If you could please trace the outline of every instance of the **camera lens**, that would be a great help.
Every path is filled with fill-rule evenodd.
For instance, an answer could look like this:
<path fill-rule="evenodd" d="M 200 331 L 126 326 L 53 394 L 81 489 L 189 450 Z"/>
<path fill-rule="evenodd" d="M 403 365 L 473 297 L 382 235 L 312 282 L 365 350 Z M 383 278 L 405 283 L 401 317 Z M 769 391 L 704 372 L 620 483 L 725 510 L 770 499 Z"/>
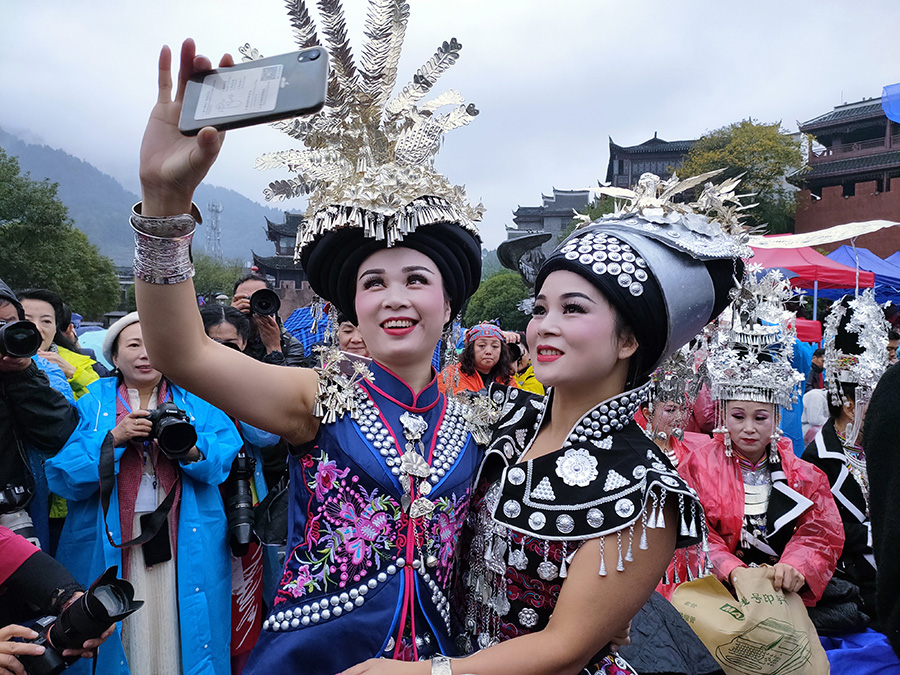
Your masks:
<path fill-rule="evenodd" d="M 42 337 L 36 325 L 27 321 L 16 321 L 0 327 L 0 351 L 9 356 L 17 358 L 24 358 L 34 356 L 37 352 L 42 342 Z"/>
<path fill-rule="evenodd" d="M 277 294 L 272 289 L 260 289 L 252 294 L 249 300 L 251 313 L 268 316 L 275 316 L 280 308 L 281 303 Z"/>
<path fill-rule="evenodd" d="M 159 422 L 156 436 L 160 447 L 169 457 L 178 458 L 187 454 L 195 446 L 197 439 L 197 434 L 192 424 L 173 418 L 164 418 Z"/>

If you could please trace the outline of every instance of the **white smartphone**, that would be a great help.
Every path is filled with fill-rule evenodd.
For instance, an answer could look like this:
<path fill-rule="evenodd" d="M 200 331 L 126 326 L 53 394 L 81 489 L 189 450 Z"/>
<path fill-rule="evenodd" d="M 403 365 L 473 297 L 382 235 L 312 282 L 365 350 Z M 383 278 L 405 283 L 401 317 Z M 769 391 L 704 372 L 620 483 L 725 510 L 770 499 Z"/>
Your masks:
<path fill-rule="evenodd" d="M 327 51 L 318 45 L 301 51 L 242 63 L 228 68 L 220 68 L 195 74 L 187 81 L 179 125 L 181 133 L 188 136 L 195 135 L 204 127 L 209 126 L 224 130 L 260 124 L 317 112 L 324 106 L 329 72 L 329 60 Z"/>

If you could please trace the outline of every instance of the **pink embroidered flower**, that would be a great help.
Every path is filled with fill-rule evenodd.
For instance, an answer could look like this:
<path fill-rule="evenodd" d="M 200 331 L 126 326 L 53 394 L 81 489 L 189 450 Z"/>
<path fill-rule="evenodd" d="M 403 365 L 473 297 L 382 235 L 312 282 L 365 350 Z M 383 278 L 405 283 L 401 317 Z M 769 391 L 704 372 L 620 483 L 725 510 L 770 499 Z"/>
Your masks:
<path fill-rule="evenodd" d="M 310 468 L 314 465 L 314 461 L 311 455 L 307 454 L 302 457 L 300 461 L 301 461 L 301 465 L 305 468 Z"/>
<path fill-rule="evenodd" d="M 366 541 L 373 542 L 386 531 L 388 523 L 387 513 L 380 511 L 375 513 L 370 517 L 361 517 L 356 521 L 357 535 Z"/>
<path fill-rule="evenodd" d="M 303 565 L 298 569 L 297 576 L 297 582 L 298 586 L 304 586 L 312 581 L 312 578 L 309 567 L 308 565 Z"/>
<path fill-rule="evenodd" d="M 349 467 L 339 471 L 335 461 L 320 462 L 317 467 L 315 476 L 316 482 L 316 496 L 321 501 L 332 488 L 335 481 L 345 477 L 349 472 Z"/>
<path fill-rule="evenodd" d="M 312 549 L 319 540 L 320 536 L 320 521 L 318 515 L 309 521 L 307 525 L 305 541 L 307 548 Z"/>
<path fill-rule="evenodd" d="M 456 534 L 454 525 L 446 513 L 441 513 L 438 517 L 438 535 L 442 544 L 452 541 L 455 537 Z"/>

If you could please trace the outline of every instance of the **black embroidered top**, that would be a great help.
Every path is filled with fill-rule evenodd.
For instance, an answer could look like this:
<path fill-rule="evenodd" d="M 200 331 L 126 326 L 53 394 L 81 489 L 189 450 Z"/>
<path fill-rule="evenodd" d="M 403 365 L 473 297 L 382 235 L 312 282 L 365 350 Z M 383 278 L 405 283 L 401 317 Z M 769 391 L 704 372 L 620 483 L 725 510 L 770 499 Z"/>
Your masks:
<path fill-rule="evenodd" d="M 461 630 L 460 648 L 464 653 L 485 648 L 500 641 L 545 628 L 552 614 L 571 559 L 586 540 L 614 535 L 618 553 L 618 571 L 632 559 L 633 546 L 647 548 L 646 528 L 666 527 L 663 512 L 666 501 L 677 500 L 680 515 L 678 547 L 700 543 L 705 531 L 703 512 L 695 493 L 679 476 L 661 450 L 648 439 L 632 418 L 646 388 L 626 392 L 597 406 L 582 417 L 558 451 L 524 462 L 519 462 L 531 446 L 550 409 L 551 394 L 545 397 L 495 385 L 490 396 L 502 408 L 480 472 L 461 557 L 466 605 Z M 611 574 L 602 557 L 598 561 L 599 575 Z M 601 539 L 601 544 L 609 546 L 609 539 Z"/>

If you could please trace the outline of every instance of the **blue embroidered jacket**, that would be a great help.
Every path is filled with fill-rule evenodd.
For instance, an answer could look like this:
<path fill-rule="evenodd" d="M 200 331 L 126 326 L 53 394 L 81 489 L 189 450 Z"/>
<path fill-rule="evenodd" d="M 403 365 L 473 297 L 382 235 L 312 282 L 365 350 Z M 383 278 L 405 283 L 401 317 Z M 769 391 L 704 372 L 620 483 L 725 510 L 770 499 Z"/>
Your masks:
<path fill-rule="evenodd" d="M 463 404 L 440 393 L 435 378 L 418 396 L 394 374 L 373 362 L 373 377 L 354 386 L 360 413 L 355 420 L 349 413 L 321 427 L 314 441 L 294 450 L 289 460 L 291 487 L 289 513 L 290 523 L 283 575 L 262 633 L 245 672 L 251 675 L 268 675 L 288 668 L 309 675 L 333 675 L 369 658 L 382 656 L 407 660 L 451 653 L 448 596 L 452 585 L 454 550 L 467 513 L 473 477 L 481 456 L 463 417 Z M 406 508 L 400 465 L 408 443 L 401 417 L 406 414 L 423 419 L 427 426 L 417 447 L 428 463 L 425 489 L 418 480 L 411 510 Z M 434 510 L 418 516 L 415 497 L 427 497 Z"/>

